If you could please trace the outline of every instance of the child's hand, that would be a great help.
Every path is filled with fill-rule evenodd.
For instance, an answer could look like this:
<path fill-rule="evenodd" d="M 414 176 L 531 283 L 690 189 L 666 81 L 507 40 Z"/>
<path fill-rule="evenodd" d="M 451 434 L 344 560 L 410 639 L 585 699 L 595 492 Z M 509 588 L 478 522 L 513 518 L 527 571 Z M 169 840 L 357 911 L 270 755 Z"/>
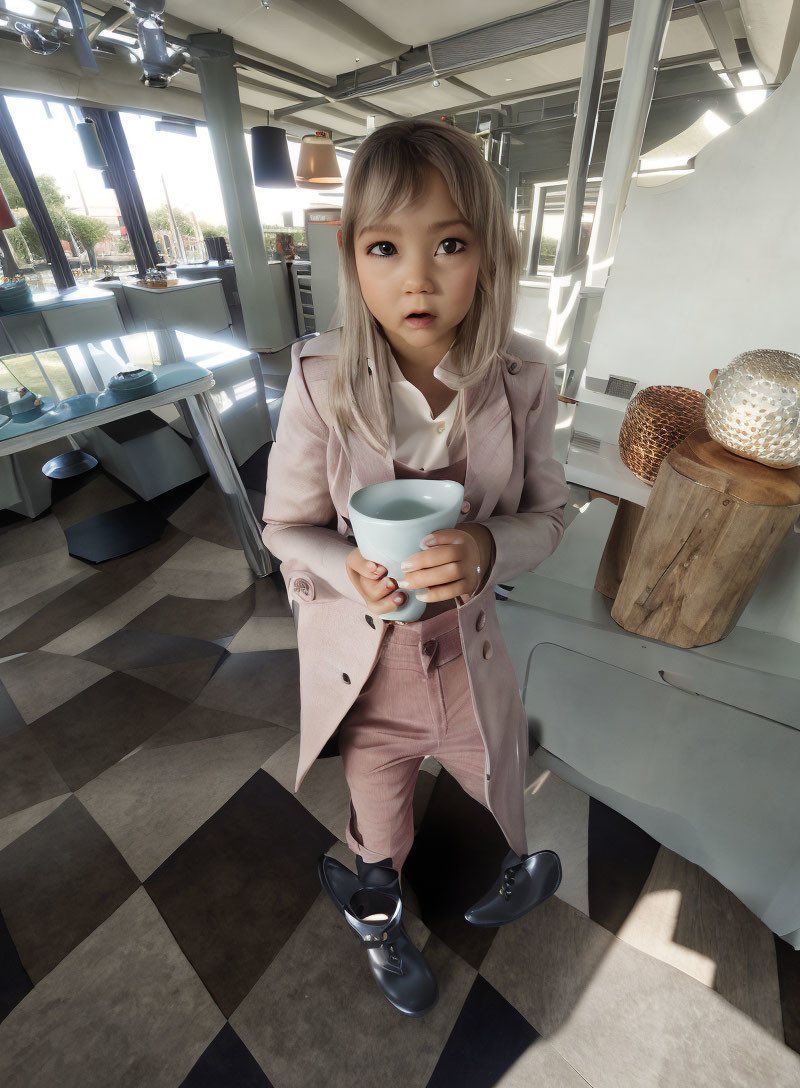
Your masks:
<path fill-rule="evenodd" d="M 398 583 L 399 588 L 411 590 L 427 590 L 423 595 L 417 594 L 417 598 L 429 604 L 461 597 L 462 602 L 475 594 L 482 587 L 488 572 L 492 556 L 492 533 L 481 523 L 470 523 L 457 529 L 435 531 L 426 539 L 434 542 L 430 547 L 407 558 L 401 565 L 406 573 L 404 579 Z"/>
<path fill-rule="evenodd" d="M 397 591 L 397 584 L 394 579 L 386 577 L 387 569 L 363 558 L 358 548 L 354 548 L 346 558 L 346 567 L 349 579 L 361 595 L 370 611 L 378 615 L 395 610 L 405 602 L 406 594 Z"/>

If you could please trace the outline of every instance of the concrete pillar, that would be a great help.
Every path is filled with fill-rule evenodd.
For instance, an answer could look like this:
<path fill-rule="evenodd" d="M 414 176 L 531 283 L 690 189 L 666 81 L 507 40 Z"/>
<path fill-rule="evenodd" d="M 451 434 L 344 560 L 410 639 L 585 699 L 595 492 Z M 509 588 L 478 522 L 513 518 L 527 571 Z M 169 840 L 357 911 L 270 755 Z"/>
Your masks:
<path fill-rule="evenodd" d="M 256 351 L 270 351 L 285 345 L 292 337 L 285 331 L 292 318 L 287 309 L 283 280 L 271 278 L 244 133 L 234 57 L 233 38 L 222 33 L 197 33 L 189 36 L 191 57 L 199 78 L 205 114 L 221 189 L 248 346 Z M 283 287 L 283 294 L 278 294 L 278 287 Z"/>

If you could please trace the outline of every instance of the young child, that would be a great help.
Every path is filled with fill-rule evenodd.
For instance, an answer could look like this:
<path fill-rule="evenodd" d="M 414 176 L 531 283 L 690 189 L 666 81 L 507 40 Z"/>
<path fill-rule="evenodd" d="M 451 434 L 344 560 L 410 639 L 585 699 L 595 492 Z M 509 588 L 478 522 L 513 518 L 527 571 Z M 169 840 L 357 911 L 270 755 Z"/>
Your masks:
<path fill-rule="evenodd" d="M 563 511 L 568 495 L 563 468 L 552 456 L 557 397 L 546 364 L 535 361 L 536 342 L 512 332 L 520 254 L 497 181 L 472 137 L 445 123 L 411 120 L 388 124 L 366 137 L 352 158 L 342 210 L 339 294 L 343 326 L 296 346 L 269 463 L 262 539 L 277 558 L 297 614 L 301 702 L 300 753 L 295 790 L 321 750 L 336 735 L 351 798 L 346 840 L 356 857 L 357 876 L 329 856 L 319 859 L 320 882 L 368 952 L 373 976 L 390 1003 L 409 1016 L 423 1015 L 435 1005 L 439 991 L 428 964 L 403 930 L 400 873 L 413 841 L 412 797 L 422 758 L 431 754 L 495 817 L 510 846 L 494 885 L 464 916 L 475 925 L 498 926 L 520 917 L 554 892 L 562 879 L 559 857 L 549 849 L 527 855 L 523 803 L 528 741 L 527 717 L 496 614 L 493 586 L 534 567 L 555 550 L 563 533 Z M 408 573 L 398 584 L 354 547 L 347 502 L 358 488 L 397 478 L 458 479 L 466 490 L 458 527 L 433 533 L 403 565 Z M 393 622 L 390 615 L 411 591 L 428 603 L 424 616 L 416 622 Z"/>

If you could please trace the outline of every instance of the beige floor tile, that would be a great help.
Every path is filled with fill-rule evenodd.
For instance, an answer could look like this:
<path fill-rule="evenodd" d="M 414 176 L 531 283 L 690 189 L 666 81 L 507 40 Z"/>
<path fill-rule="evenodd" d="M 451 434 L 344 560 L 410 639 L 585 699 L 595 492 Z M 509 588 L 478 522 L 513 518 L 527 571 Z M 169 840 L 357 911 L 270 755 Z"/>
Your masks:
<path fill-rule="evenodd" d="M 227 600 L 240 593 L 252 583 L 254 577 L 242 550 L 225 547 L 209 541 L 194 538 L 184 545 L 153 573 L 154 582 L 167 593 L 183 597 Z"/>
<path fill-rule="evenodd" d="M 227 648 L 232 653 L 279 649 L 297 648 L 296 628 L 293 618 L 254 616 L 244 625 Z"/>
<path fill-rule="evenodd" d="M 166 569 L 162 567 L 155 571 L 152 577 L 157 586 L 166 594 L 184 598 L 227 601 L 238 595 L 251 584 L 253 576 L 249 570 L 237 570 L 227 573 L 217 571 L 187 570 L 175 568 Z"/>
<path fill-rule="evenodd" d="M 784 1040 L 774 938 L 772 932 L 731 892 L 701 868 L 662 845 L 639 898 L 617 934 L 619 939 L 677 968 L 713 989 L 778 1039 Z"/>
<path fill-rule="evenodd" d="M 226 1021 L 187 960 L 144 889 L 140 889 L 46 976 L 0 1024 L 0 1082 L 7 1088 L 86 1088 L 90 1085 L 129 1088 L 174 1088 L 179 1085 Z"/>
<path fill-rule="evenodd" d="M 69 556 L 66 551 L 54 550 L 40 556 L 22 559 L 0 566 L 0 610 L 9 609 L 31 597 L 67 581 L 76 575 L 86 571 L 85 564 Z"/>
<path fill-rule="evenodd" d="M 555 895 L 513 925 L 500 929 L 480 971 L 594 1088 L 614 1088 L 635 1083 L 638 1088 L 767 1088 L 794 1088 L 800 1081 L 800 1057 L 717 994 L 695 979 L 621 941 Z"/>
<path fill-rule="evenodd" d="M 63 530 L 57 519 L 52 514 L 33 521 L 19 522 L 0 530 L 0 565 L 41 556 L 55 550 L 67 551 L 67 545 Z"/>
<path fill-rule="evenodd" d="M 165 562 L 160 569 L 173 569 L 203 571 L 228 572 L 239 569 L 250 570 L 247 561 L 241 548 L 226 547 L 210 541 L 193 538 L 186 543 Z"/>
<path fill-rule="evenodd" d="M 22 717 L 29 724 L 64 703 L 109 674 L 110 670 L 95 663 L 40 651 L 35 651 L 17 656 L 0 665 L 0 679 L 19 710 Z"/>
<path fill-rule="evenodd" d="M 525 817 L 529 852 L 550 848 L 559 854 L 562 864 L 563 878 L 556 895 L 585 914 L 589 915 L 588 888 L 588 844 L 589 796 L 565 782 L 548 769 L 539 766 L 534 755 L 527 766 L 525 797 Z"/>
<path fill-rule="evenodd" d="M 142 882 L 233 795 L 285 738 L 285 731 L 273 725 L 260 729 L 206 740 L 149 748 L 141 748 L 77 791 L 77 796 L 115 844 Z"/>
<path fill-rule="evenodd" d="M 33 616 L 56 598 L 84 580 L 95 577 L 99 577 L 99 573 L 84 565 L 84 569 L 73 573 L 67 580 L 56 584 L 43 591 L 21 601 L 12 607 L 0 612 L 0 640 Z"/>
<path fill-rule="evenodd" d="M 165 591 L 148 578 L 120 597 L 85 620 L 41 648 L 54 653 L 74 656 L 80 654 L 116 632 L 125 626 L 133 619 L 165 596 Z"/>

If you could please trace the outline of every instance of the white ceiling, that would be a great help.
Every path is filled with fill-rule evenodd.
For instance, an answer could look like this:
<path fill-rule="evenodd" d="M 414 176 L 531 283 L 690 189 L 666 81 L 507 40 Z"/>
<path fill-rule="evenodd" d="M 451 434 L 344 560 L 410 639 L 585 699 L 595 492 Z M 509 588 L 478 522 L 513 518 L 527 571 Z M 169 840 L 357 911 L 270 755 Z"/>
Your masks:
<path fill-rule="evenodd" d="M 553 0 L 404 0 L 400 4 L 376 0 L 272 0 L 268 11 L 259 0 L 166 0 L 166 31 L 181 39 L 198 30 L 221 30 L 234 38 L 235 48 L 243 57 L 274 66 L 287 75 L 275 75 L 248 65 L 240 70 L 241 102 L 258 110 L 280 110 L 298 103 L 298 110 L 280 120 L 295 135 L 320 127 L 332 130 L 338 139 L 365 134 L 367 113 L 376 111 L 378 125 L 387 119 L 380 109 L 402 116 L 444 112 L 480 104 L 482 99 L 536 93 L 537 89 L 576 82 L 580 78 L 584 51 L 583 42 L 573 42 L 530 55 L 457 72 L 456 82 L 442 75 L 439 88 L 428 78 L 423 82 L 365 97 L 363 101 L 338 101 L 302 110 L 303 99 L 318 99 L 337 77 L 367 66 L 399 58 L 411 48 L 547 6 Z M 777 71 L 800 21 L 800 0 L 722 0 L 736 27 L 745 30 L 761 70 Z M 714 44 L 700 17 L 687 9 L 677 12 L 669 26 L 664 53 L 664 60 L 714 53 Z M 623 31 L 612 31 L 608 44 L 605 72 L 618 72 L 622 67 L 628 35 Z M 172 92 L 194 88 L 192 75 L 181 72 L 166 91 L 153 91 L 153 109 L 169 113 Z M 82 0 L 87 13 L 124 7 L 124 0 Z M 304 86 L 292 81 L 291 72 L 318 85 Z M 42 7 L 55 7 L 49 0 L 37 0 Z M 132 32 L 131 22 L 120 30 Z"/>

